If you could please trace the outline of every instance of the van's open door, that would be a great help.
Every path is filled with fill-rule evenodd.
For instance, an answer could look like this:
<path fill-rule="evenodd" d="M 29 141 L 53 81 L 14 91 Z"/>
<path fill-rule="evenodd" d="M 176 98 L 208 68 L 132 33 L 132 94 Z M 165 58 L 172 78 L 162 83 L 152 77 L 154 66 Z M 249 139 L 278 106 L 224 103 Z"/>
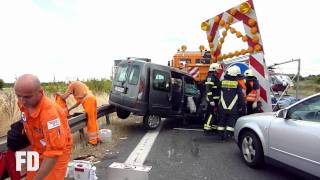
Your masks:
<path fill-rule="evenodd" d="M 171 76 L 170 72 L 166 71 L 162 71 L 161 69 L 155 69 L 151 68 L 150 77 L 150 81 L 149 102 L 149 109 L 150 113 L 154 113 L 158 115 L 166 114 L 170 113 L 172 108 L 171 101 Z"/>

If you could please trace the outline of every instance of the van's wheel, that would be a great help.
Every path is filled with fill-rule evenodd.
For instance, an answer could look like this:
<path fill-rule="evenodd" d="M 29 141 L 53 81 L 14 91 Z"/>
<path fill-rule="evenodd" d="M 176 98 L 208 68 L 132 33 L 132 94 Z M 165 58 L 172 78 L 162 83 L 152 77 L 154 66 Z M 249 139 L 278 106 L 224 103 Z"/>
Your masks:
<path fill-rule="evenodd" d="M 161 120 L 160 116 L 154 115 L 145 115 L 143 119 L 143 123 L 146 129 L 155 129 L 160 125 L 161 121 Z"/>
<path fill-rule="evenodd" d="M 117 116 L 122 119 L 126 119 L 128 116 L 129 118 L 130 112 L 120 108 L 116 108 Z"/>
<path fill-rule="evenodd" d="M 258 168 L 262 166 L 264 163 L 264 156 L 263 149 L 261 143 L 261 142 L 258 137 L 254 132 L 250 131 L 245 131 L 242 135 L 239 143 L 242 155 L 242 157 L 247 165 L 250 167 L 254 168 Z"/>
<path fill-rule="evenodd" d="M 190 122 L 190 119 L 183 117 L 182 120 L 182 126 L 185 127 L 189 126 Z"/>

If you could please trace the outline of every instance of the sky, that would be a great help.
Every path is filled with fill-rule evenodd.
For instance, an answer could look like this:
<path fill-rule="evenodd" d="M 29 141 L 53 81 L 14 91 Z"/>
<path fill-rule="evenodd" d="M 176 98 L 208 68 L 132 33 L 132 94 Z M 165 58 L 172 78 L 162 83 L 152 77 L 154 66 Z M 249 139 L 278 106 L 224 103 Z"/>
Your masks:
<path fill-rule="evenodd" d="M 199 44 L 208 45 L 205 32 L 201 30 L 200 23 L 243 2 L 242 0 L 204 0 L 200 1 L 192 0 L 153 1 L 149 0 L 119 0 L 115 1 L 97 0 L 0 0 L 0 78 L 7 82 L 14 82 L 16 77 L 26 73 L 36 74 L 42 82 L 55 81 L 64 81 L 71 78 L 77 78 L 81 80 L 96 78 L 110 78 L 114 60 L 129 57 L 144 57 L 151 58 L 154 63 L 166 65 L 180 46 L 186 45 L 188 50 L 198 50 Z M 270 64 L 301 58 L 301 72 L 303 76 L 311 74 L 319 74 L 320 61 L 319 44 L 320 40 L 319 29 L 318 1 L 310 0 L 299 1 L 253 0 L 257 16 L 267 64 Z M 279 68 L 285 73 L 295 73 L 297 68 L 295 62 Z M 223 48 L 228 49 L 228 44 L 232 50 L 232 38 L 226 40 Z"/>

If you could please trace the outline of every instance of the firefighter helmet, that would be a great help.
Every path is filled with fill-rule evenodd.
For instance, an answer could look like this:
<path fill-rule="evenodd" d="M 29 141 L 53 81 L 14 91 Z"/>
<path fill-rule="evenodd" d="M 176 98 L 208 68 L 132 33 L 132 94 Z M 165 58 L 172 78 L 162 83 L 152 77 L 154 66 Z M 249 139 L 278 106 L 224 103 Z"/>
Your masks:
<path fill-rule="evenodd" d="M 222 69 L 220 64 L 216 63 L 212 63 L 209 68 L 209 71 L 218 71 L 216 70 Z"/>
<path fill-rule="evenodd" d="M 237 66 L 232 66 L 228 68 L 226 73 L 228 74 L 226 75 L 234 76 L 238 76 L 240 73 L 240 68 Z"/>
<path fill-rule="evenodd" d="M 254 75 L 252 70 L 251 69 L 247 69 L 244 73 L 245 76 L 248 77 L 253 77 Z"/>

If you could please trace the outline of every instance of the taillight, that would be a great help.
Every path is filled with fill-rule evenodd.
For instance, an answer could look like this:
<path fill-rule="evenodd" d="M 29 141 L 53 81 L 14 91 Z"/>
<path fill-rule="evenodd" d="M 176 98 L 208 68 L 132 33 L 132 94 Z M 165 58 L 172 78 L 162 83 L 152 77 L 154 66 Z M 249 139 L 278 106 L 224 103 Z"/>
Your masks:
<path fill-rule="evenodd" d="M 144 91 L 145 85 L 143 80 L 141 78 L 140 81 L 139 86 L 138 97 L 137 97 L 139 101 L 140 99 L 141 101 L 142 97 Z"/>
<path fill-rule="evenodd" d="M 143 92 L 144 90 L 144 81 L 140 79 L 139 88 L 139 92 Z"/>

